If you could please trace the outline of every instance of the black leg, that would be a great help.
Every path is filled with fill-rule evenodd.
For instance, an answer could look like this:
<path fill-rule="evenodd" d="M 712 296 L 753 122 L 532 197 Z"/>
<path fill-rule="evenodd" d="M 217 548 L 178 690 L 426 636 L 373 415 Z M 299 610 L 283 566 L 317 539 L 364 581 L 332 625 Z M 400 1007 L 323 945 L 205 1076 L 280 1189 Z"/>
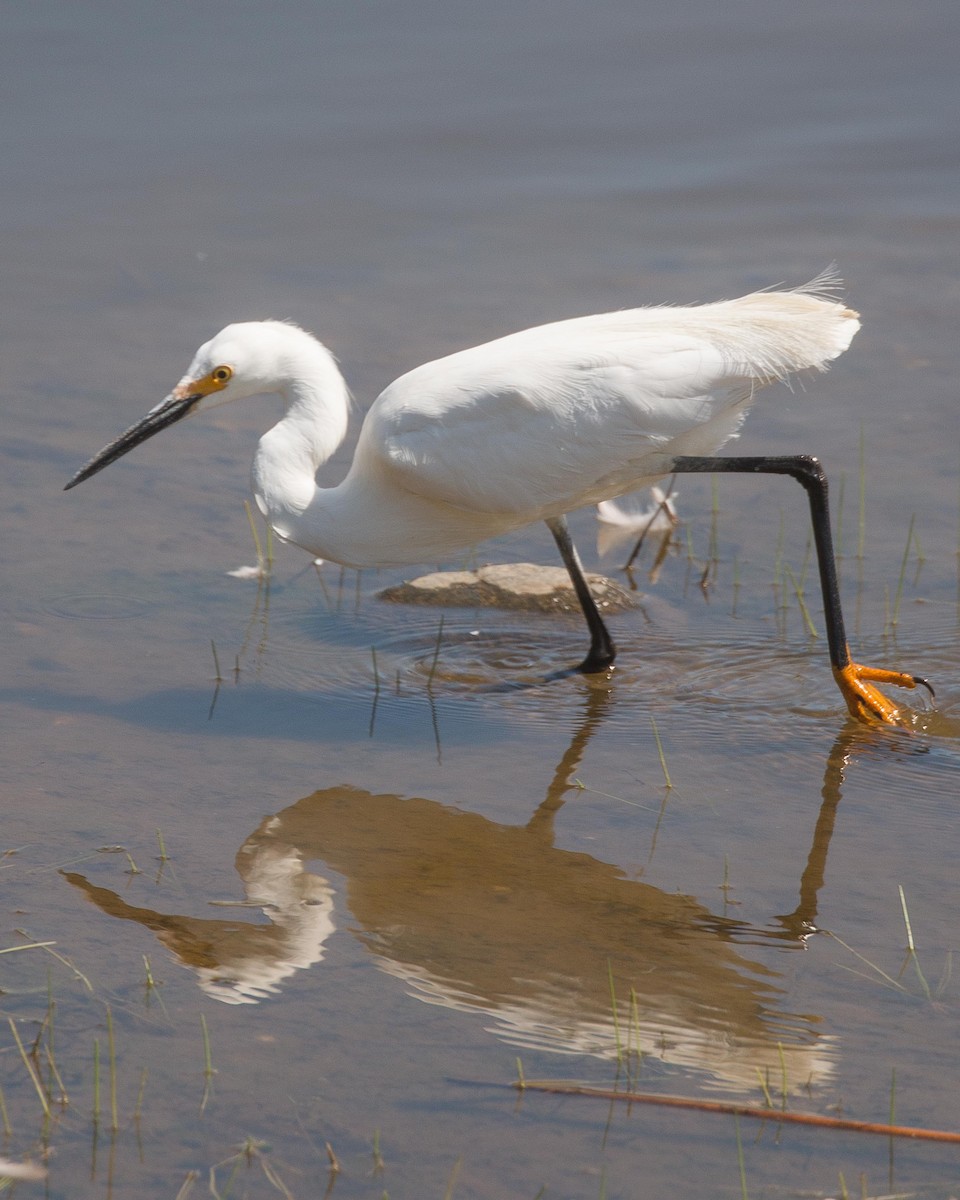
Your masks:
<path fill-rule="evenodd" d="M 726 458 L 681 456 L 675 460 L 674 470 L 679 473 L 703 473 L 726 472 L 787 474 L 797 480 L 805 489 L 808 496 L 822 591 L 828 644 L 831 663 L 835 668 L 844 668 L 851 661 L 846 639 L 837 578 L 836 564 L 829 518 L 828 487 L 826 476 L 819 461 L 809 456 L 769 457 L 734 457 Z"/>
<path fill-rule="evenodd" d="M 590 634 L 590 648 L 586 657 L 577 669 L 584 673 L 595 673 L 605 670 L 613 664 L 616 654 L 616 648 L 589 589 L 576 549 L 571 539 L 565 517 L 545 521 L 553 536 L 570 577 L 585 618 Z"/>
<path fill-rule="evenodd" d="M 852 713 L 859 718 L 870 717 L 889 723 L 897 723 L 899 713 L 896 707 L 870 683 L 878 682 L 911 688 L 921 684 L 933 691 L 926 680 L 904 673 L 860 666 L 852 660 L 846 639 L 830 524 L 827 479 L 819 460 L 810 456 L 800 455 L 779 457 L 718 457 L 680 456 L 673 460 L 672 471 L 679 473 L 704 473 L 725 472 L 786 474 L 797 480 L 807 492 L 818 562 L 830 659 L 834 675 Z"/>

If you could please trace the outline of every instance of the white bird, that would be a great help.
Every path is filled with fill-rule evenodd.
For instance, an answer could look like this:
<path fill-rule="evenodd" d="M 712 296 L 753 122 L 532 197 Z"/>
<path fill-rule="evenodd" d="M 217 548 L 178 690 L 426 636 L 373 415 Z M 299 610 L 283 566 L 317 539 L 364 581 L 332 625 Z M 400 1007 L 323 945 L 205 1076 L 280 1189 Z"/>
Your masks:
<path fill-rule="evenodd" d="M 923 680 L 901 672 L 864 667 L 852 661 L 845 639 L 830 532 L 825 475 L 813 458 L 711 458 L 738 430 L 757 389 L 803 369 L 822 369 L 846 349 L 859 326 L 858 315 L 828 293 L 836 281 L 824 276 L 797 290 L 756 292 L 738 299 L 687 307 L 652 307 L 577 318 L 528 329 L 420 366 L 391 383 L 368 410 L 347 477 L 337 487 L 318 487 L 315 475 L 347 436 L 349 391 L 331 353 L 311 335 L 292 324 L 270 321 L 231 324 L 202 346 L 172 394 L 96 456 L 65 485 L 72 488 L 159 431 L 188 415 L 249 395 L 280 393 L 286 413 L 260 440 L 253 462 L 253 488 L 258 506 L 280 537 L 321 558 L 356 568 L 442 561 L 476 544 L 541 519 L 549 526 L 571 577 L 590 632 L 590 649 L 579 670 L 591 672 L 609 669 L 617 653 L 584 578 L 564 515 L 682 472 L 744 471 L 790 474 L 808 491 L 819 559 L 831 664 L 852 715 L 897 724 L 902 712 L 873 685 L 877 682 L 912 688 Z"/>

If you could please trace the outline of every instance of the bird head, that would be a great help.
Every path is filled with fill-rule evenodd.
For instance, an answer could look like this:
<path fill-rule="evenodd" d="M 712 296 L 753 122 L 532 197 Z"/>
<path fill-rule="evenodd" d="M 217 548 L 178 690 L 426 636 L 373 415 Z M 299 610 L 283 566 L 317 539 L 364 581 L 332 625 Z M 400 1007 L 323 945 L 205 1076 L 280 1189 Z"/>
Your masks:
<path fill-rule="evenodd" d="M 318 349 L 319 345 L 313 337 L 295 325 L 280 321 L 268 320 L 230 324 L 198 349 L 187 371 L 168 399 L 195 398 L 193 412 L 217 406 L 239 398 L 281 391 L 291 376 L 305 346 Z"/>
<path fill-rule="evenodd" d="M 161 430 L 195 413 L 239 398 L 281 390 L 288 376 L 296 344 L 306 339 L 313 343 L 314 339 L 295 326 L 275 321 L 230 324 L 198 349 L 187 371 L 171 393 L 140 420 L 102 449 L 65 485 L 66 490 L 89 478 Z"/>

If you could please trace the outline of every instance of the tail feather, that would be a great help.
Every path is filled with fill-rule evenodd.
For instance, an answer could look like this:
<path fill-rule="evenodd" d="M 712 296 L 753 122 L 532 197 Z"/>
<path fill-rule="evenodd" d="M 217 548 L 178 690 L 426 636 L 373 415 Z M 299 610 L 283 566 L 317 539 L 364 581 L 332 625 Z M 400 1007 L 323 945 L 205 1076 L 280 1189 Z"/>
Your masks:
<path fill-rule="evenodd" d="M 839 280 L 821 275 L 807 285 L 790 291 L 758 292 L 733 300 L 704 305 L 699 311 L 710 324 L 714 338 L 736 371 L 759 381 L 786 380 L 791 373 L 810 369 L 824 371 L 830 363 L 847 349 L 860 326 L 859 314 L 841 301 L 824 295 L 824 289 L 839 286 Z"/>

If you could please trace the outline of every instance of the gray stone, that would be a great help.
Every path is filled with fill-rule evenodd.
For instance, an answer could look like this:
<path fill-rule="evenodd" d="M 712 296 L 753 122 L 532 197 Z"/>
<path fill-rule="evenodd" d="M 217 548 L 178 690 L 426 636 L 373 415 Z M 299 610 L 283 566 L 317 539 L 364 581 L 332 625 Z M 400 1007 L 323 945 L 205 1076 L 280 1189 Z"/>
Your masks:
<path fill-rule="evenodd" d="M 454 607 L 493 607 L 503 609 L 548 612 L 579 612 L 579 605 L 567 571 L 562 567 L 548 567 L 527 563 L 487 565 L 476 570 L 435 572 L 384 590 L 378 594 L 381 599 L 397 603 L 440 605 Z M 634 595 L 609 578 L 598 574 L 586 573 L 586 580 L 601 611 L 614 612 L 636 607 L 638 602 Z"/>

